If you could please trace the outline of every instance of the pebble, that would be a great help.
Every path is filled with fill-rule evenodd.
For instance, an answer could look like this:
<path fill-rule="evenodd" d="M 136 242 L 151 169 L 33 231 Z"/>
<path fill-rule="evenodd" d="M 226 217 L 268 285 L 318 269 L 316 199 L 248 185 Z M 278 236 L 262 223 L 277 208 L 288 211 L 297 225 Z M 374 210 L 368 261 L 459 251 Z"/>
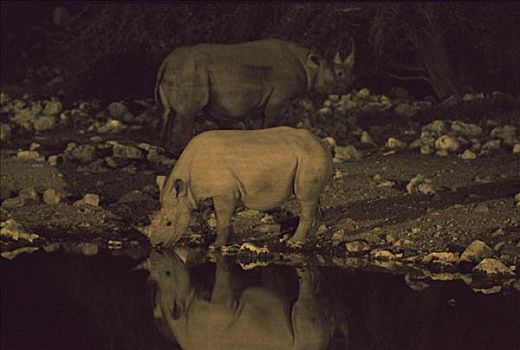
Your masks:
<path fill-rule="evenodd" d="M 351 242 L 347 242 L 345 245 L 345 249 L 350 253 L 356 253 L 365 252 L 370 250 L 370 247 L 368 243 L 364 241 L 353 241 Z"/>
<path fill-rule="evenodd" d="M 472 160 L 477 158 L 477 155 L 472 151 L 468 149 L 467 148 L 460 156 L 460 158 L 463 160 Z"/>
<path fill-rule="evenodd" d="M 48 189 L 44 191 L 43 196 L 43 201 L 47 204 L 55 205 L 60 203 L 61 199 L 54 189 Z"/>
<path fill-rule="evenodd" d="M 475 212 L 473 213 L 487 213 L 489 212 L 489 208 L 485 205 L 484 204 L 480 204 L 476 206 L 473 211 Z"/>

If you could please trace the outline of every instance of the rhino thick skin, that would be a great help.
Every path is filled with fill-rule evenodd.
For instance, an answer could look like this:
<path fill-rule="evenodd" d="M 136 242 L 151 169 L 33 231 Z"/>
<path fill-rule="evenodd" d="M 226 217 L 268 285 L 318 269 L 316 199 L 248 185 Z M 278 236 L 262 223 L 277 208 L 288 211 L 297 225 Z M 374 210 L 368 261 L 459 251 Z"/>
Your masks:
<path fill-rule="evenodd" d="M 227 243 L 230 230 L 231 218 L 235 208 L 239 203 L 250 209 L 266 210 L 280 206 L 294 194 L 300 204 L 301 212 L 299 224 L 295 233 L 290 239 L 290 243 L 305 243 L 309 232 L 316 227 L 316 214 L 319 204 L 319 197 L 332 175 L 332 161 L 330 151 L 322 141 L 308 130 L 285 127 L 278 127 L 261 130 L 218 130 L 201 133 L 190 141 L 164 184 L 160 195 L 161 209 L 150 226 L 149 235 L 153 245 L 162 244 L 166 246 L 174 245 L 186 230 L 192 218 L 192 214 L 200 202 L 211 197 L 213 201 L 217 222 L 217 238 L 213 247 L 219 247 Z"/>
<path fill-rule="evenodd" d="M 284 107 L 292 100 L 308 91 L 314 91 L 327 94 L 334 93 L 346 93 L 353 81 L 354 49 L 344 61 L 338 52 L 331 64 L 312 51 L 296 43 L 274 39 L 263 40 L 238 44 L 201 44 L 177 48 L 163 60 L 158 72 L 155 90 L 156 99 L 160 101 L 164 109 L 160 131 L 163 144 L 169 150 L 174 151 L 186 144 L 192 136 L 193 118 L 202 112 L 215 118 L 240 119 L 251 116 L 263 118 L 262 127 L 271 127 L 284 123 L 280 119 Z"/>

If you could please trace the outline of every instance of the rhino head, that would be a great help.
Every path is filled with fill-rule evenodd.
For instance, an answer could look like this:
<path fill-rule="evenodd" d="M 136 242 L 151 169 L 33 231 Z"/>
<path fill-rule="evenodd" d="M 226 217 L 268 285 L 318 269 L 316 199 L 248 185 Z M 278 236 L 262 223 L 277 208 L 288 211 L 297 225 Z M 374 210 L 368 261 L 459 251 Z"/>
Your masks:
<path fill-rule="evenodd" d="M 343 60 L 339 51 L 335 54 L 334 59 L 332 64 L 330 64 L 322 57 L 313 52 L 308 53 L 306 65 L 307 73 L 312 89 L 318 93 L 327 94 L 340 94 L 347 93 L 349 88 L 353 83 L 355 79 L 353 71 L 355 60 L 355 49 L 353 41 L 350 55 Z"/>
<path fill-rule="evenodd" d="M 192 220 L 194 207 L 192 198 L 187 183 L 180 179 L 168 179 L 162 188 L 160 183 L 161 194 L 160 195 L 161 209 L 152 219 L 151 223 L 147 230 L 147 234 L 153 246 L 161 245 L 166 247 L 175 245 L 182 235 L 187 229 Z"/>

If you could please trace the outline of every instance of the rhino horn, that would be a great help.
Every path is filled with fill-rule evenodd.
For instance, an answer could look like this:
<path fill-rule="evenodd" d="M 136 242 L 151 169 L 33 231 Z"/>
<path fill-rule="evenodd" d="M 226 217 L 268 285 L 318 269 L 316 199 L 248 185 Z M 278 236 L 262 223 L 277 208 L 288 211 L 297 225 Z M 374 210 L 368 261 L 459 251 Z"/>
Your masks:
<path fill-rule="evenodd" d="M 339 52 L 340 51 L 337 51 L 334 57 L 334 63 L 340 65 L 343 63 L 342 58 L 341 60 L 341 56 Z"/>
<path fill-rule="evenodd" d="M 345 65 L 352 67 L 354 66 L 355 60 L 355 46 L 354 41 L 352 38 L 352 43 L 351 47 L 352 47 L 351 51 L 349 55 L 345 60 Z"/>

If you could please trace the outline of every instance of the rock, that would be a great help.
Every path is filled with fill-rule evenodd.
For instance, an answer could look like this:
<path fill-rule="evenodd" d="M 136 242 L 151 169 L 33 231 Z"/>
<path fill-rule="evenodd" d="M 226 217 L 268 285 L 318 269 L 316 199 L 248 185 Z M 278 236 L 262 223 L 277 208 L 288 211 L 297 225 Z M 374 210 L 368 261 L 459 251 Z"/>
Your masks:
<path fill-rule="evenodd" d="M 43 200 L 46 204 L 50 204 L 55 205 L 60 203 L 61 199 L 61 198 L 56 192 L 54 189 L 48 189 L 44 191 L 43 196 Z"/>
<path fill-rule="evenodd" d="M 515 154 L 520 154 L 520 144 L 515 144 L 513 147 L 512 153 L 513 152 Z"/>
<path fill-rule="evenodd" d="M 464 251 L 460 257 L 460 262 L 466 262 L 475 263 L 481 261 L 482 259 L 491 257 L 494 255 L 494 251 L 484 242 L 479 240 L 474 240 Z"/>
<path fill-rule="evenodd" d="M 467 148 L 460 156 L 460 158 L 463 160 L 471 160 L 476 159 L 477 156 L 476 155 L 474 152 L 468 149 Z"/>
<path fill-rule="evenodd" d="M 332 95 L 328 95 L 328 99 L 333 102 L 338 102 L 340 98 L 341 97 L 337 94 L 330 94 Z"/>
<path fill-rule="evenodd" d="M 142 150 L 138 148 L 132 146 L 119 144 L 120 143 L 116 143 L 113 147 L 113 157 L 115 158 L 132 159 L 140 159 L 144 158 L 144 155 Z"/>
<path fill-rule="evenodd" d="M 480 204 L 473 209 L 474 214 L 475 213 L 485 213 L 489 212 L 489 209 L 486 205 Z"/>
<path fill-rule="evenodd" d="M 445 122 L 441 120 L 435 120 L 433 122 L 422 127 L 422 131 L 427 131 L 432 132 L 439 136 L 446 133 L 447 131 L 447 127 L 446 122 Z"/>
<path fill-rule="evenodd" d="M 457 134 L 461 136 L 463 136 L 471 138 L 479 138 L 482 133 L 482 128 L 475 124 L 467 123 L 465 123 L 461 121 L 454 121 L 451 125 L 451 130 L 455 132 Z"/>
<path fill-rule="evenodd" d="M 345 248 L 347 252 L 352 253 L 356 253 L 365 252 L 370 250 L 370 247 L 368 243 L 364 241 L 355 241 L 351 242 L 347 242 L 345 245 Z"/>
<path fill-rule="evenodd" d="M 455 138 L 451 136 L 447 135 L 443 135 L 435 141 L 435 145 L 436 149 L 440 150 L 444 150 L 450 152 L 456 152 L 459 150 L 461 146 L 459 141 Z"/>
<path fill-rule="evenodd" d="M 407 144 L 404 142 L 397 139 L 393 137 L 389 137 L 385 145 L 388 149 L 395 150 L 403 149 L 407 147 Z"/>
<path fill-rule="evenodd" d="M 52 155 L 48 157 L 47 161 L 49 164 L 49 165 L 53 166 L 57 166 L 58 162 L 58 156 L 56 155 Z"/>
<path fill-rule="evenodd" d="M 388 244 L 394 244 L 396 242 L 397 238 L 394 234 L 390 233 L 389 233 L 385 235 L 385 242 Z"/>
<path fill-rule="evenodd" d="M 423 155 L 429 155 L 433 152 L 432 147 L 426 145 L 422 145 L 420 148 L 420 154 Z"/>
<path fill-rule="evenodd" d="M 77 146 L 75 143 L 69 143 L 66 149 L 63 154 L 64 158 L 67 160 L 71 160 L 78 161 L 82 163 L 90 163 L 94 161 L 97 157 L 96 147 L 92 145 L 86 144 Z"/>
<path fill-rule="evenodd" d="M 449 155 L 447 150 L 443 150 L 445 149 L 441 150 L 438 150 L 436 153 L 437 156 L 442 157 L 447 157 Z"/>
<path fill-rule="evenodd" d="M 325 117 L 333 115 L 332 114 L 332 109 L 329 107 L 322 107 L 317 111 L 317 115 L 318 114 L 322 116 L 326 116 Z"/>
<path fill-rule="evenodd" d="M 41 116 L 33 121 L 33 124 L 34 130 L 38 131 L 42 131 L 51 130 L 55 128 L 56 124 L 56 118 L 53 116 Z"/>
<path fill-rule="evenodd" d="M 422 260 L 423 263 L 428 264 L 449 265 L 453 265 L 457 263 L 459 259 L 459 255 L 457 253 L 449 252 L 432 252 L 425 256 Z"/>
<path fill-rule="evenodd" d="M 115 118 L 120 119 L 122 118 L 124 114 L 128 112 L 128 108 L 123 104 L 119 102 L 113 102 L 108 105 L 107 108 L 111 116 Z"/>
<path fill-rule="evenodd" d="M 39 152 L 35 151 L 21 151 L 17 152 L 17 158 L 27 160 L 45 161 L 45 157 L 41 155 L 40 154 Z"/>
<path fill-rule="evenodd" d="M 0 236 L 7 237 L 14 240 L 26 240 L 32 242 L 39 237 L 39 235 L 26 231 L 23 226 L 15 221 L 14 219 L 8 219 L 0 224 Z"/>
<path fill-rule="evenodd" d="M 364 89 L 359 90 L 356 94 L 357 97 L 361 99 L 368 98 L 370 95 L 370 90 L 366 88 L 362 88 Z"/>
<path fill-rule="evenodd" d="M 371 253 L 373 253 L 375 259 L 377 260 L 384 261 L 393 260 L 397 257 L 391 252 L 386 250 L 375 250 Z"/>
<path fill-rule="evenodd" d="M 59 114 L 62 110 L 62 106 L 61 102 L 57 101 L 47 101 L 43 110 L 43 115 L 48 116 L 55 116 Z M 55 121 L 54 117 L 53 118 Z"/>
<path fill-rule="evenodd" d="M 520 192 L 516 194 L 514 198 L 516 202 L 520 202 Z"/>
<path fill-rule="evenodd" d="M 29 187 L 22 189 L 19 193 L 19 198 L 21 198 L 26 203 L 38 203 L 40 198 L 34 187 Z"/>
<path fill-rule="evenodd" d="M 493 140 L 490 140 L 483 144 L 482 146 L 482 150 L 492 151 L 495 150 L 499 149 L 501 144 L 501 140 L 497 139 Z"/>
<path fill-rule="evenodd" d="M 13 197 L 15 198 L 8 198 L 4 200 L 1 204 L 1 207 L 6 209 L 20 207 L 25 205 L 25 202 L 23 198 L 17 197 Z"/>
<path fill-rule="evenodd" d="M 503 108 L 513 109 L 518 107 L 518 102 L 511 94 L 498 91 L 494 91 L 491 95 L 491 100 L 493 104 Z"/>
<path fill-rule="evenodd" d="M 419 174 L 418 175 L 411 179 L 409 183 L 406 186 L 407 192 L 411 194 L 413 193 L 434 194 L 435 192 L 431 184 L 431 179 L 425 178 L 423 175 Z"/>
<path fill-rule="evenodd" d="M 517 143 L 518 143 L 517 134 L 517 128 L 513 126 L 509 125 L 505 125 L 505 126 L 496 127 L 490 131 L 490 137 L 494 139 L 499 139 L 503 140 L 506 145 L 512 146 Z"/>
<path fill-rule="evenodd" d="M 405 117 L 411 117 L 415 115 L 417 113 L 418 109 L 416 106 L 405 103 L 399 103 L 394 109 L 394 111 L 397 115 Z"/>
<path fill-rule="evenodd" d="M 501 261 L 497 259 L 489 258 L 484 258 L 478 265 L 474 267 L 473 272 L 486 275 L 488 277 L 513 277 L 515 274 L 505 265 Z"/>
<path fill-rule="evenodd" d="M 345 240 L 345 229 L 339 229 L 332 233 L 331 239 L 334 246 L 336 246 L 340 243 Z"/>
<path fill-rule="evenodd" d="M 349 146 L 335 146 L 334 149 L 335 153 L 333 161 L 335 163 L 341 163 L 348 160 L 360 160 L 362 157 L 362 153 L 359 151 L 353 146 L 347 145 Z"/>
<path fill-rule="evenodd" d="M 97 125 L 97 128 L 96 128 L 99 133 L 117 133 L 125 129 L 126 129 L 126 127 L 121 121 L 117 119 L 109 118 L 105 124 L 101 125 Z"/>
<path fill-rule="evenodd" d="M 83 203 L 94 206 L 99 206 L 99 204 L 100 200 L 98 195 L 96 194 L 92 194 L 88 193 L 84 195 L 82 200 L 83 202 Z"/>
<path fill-rule="evenodd" d="M 8 124 L 4 123 L 0 123 L 0 141 L 9 141 L 11 136 L 11 126 Z"/>

